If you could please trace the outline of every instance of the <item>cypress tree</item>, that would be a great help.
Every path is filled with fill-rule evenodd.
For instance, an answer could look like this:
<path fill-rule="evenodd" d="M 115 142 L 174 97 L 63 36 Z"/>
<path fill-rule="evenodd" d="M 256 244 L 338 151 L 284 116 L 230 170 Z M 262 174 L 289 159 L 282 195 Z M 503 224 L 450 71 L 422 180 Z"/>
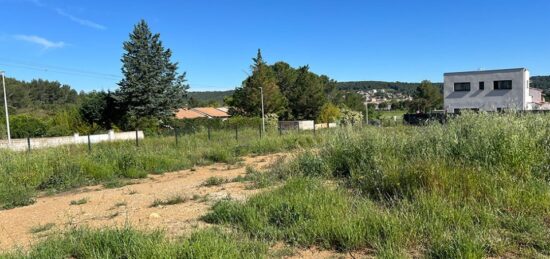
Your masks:
<path fill-rule="evenodd" d="M 160 34 L 153 34 L 144 20 L 141 20 L 134 28 L 133 32 L 129 36 L 129 40 L 123 43 L 123 48 L 125 51 L 121 60 L 123 64 L 122 71 L 124 77 L 119 83 L 120 88 L 117 93 L 119 101 L 130 118 L 134 120 L 139 120 L 145 118 L 164 119 L 173 116 L 174 112 L 183 106 L 188 87 L 185 83 L 185 73 L 178 75 L 178 63 L 170 61 L 172 53 L 170 49 L 165 49 L 160 40 Z"/>

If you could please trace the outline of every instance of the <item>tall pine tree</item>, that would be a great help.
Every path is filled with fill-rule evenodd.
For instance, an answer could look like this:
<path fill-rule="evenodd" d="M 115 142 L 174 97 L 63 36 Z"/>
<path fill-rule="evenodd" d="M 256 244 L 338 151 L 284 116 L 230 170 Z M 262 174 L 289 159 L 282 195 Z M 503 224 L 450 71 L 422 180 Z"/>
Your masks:
<path fill-rule="evenodd" d="M 265 62 L 262 57 L 260 48 L 255 59 L 253 58 L 254 63 L 251 67 L 252 75 L 245 79 L 242 86 L 236 89 L 229 103 L 232 107 L 231 112 L 237 114 L 248 116 L 256 116 L 261 115 L 261 102 L 260 87 L 263 88 L 265 113 L 274 113 L 280 115 L 286 110 L 286 100 L 282 94 L 277 84 L 277 80 L 273 71 Z"/>
<path fill-rule="evenodd" d="M 326 101 L 326 96 L 324 90 L 325 90 L 320 78 L 315 74 L 309 71 L 309 66 L 304 66 L 299 68 L 296 80 L 294 86 L 287 91 L 287 97 L 291 113 L 295 119 L 302 120 L 309 120 L 316 119 L 318 116 L 322 107 Z"/>
<path fill-rule="evenodd" d="M 141 20 L 134 28 L 129 40 L 123 43 L 123 47 L 125 51 L 121 61 L 123 62 L 122 71 L 124 78 L 119 83 L 120 88 L 117 93 L 118 99 L 129 117 L 135 120 L 139 120 L 143 118 L 163 119 L 172 116 L 177 109 L 183 106 L 188 87 L 185 83 L 185 73 L 181 74 L 177 74 L 178 63 L 170 61 L 172 53 L 170 49 L 165 49 L 160 40 L 160 34 L 153 34 L 144 20 Z"/>

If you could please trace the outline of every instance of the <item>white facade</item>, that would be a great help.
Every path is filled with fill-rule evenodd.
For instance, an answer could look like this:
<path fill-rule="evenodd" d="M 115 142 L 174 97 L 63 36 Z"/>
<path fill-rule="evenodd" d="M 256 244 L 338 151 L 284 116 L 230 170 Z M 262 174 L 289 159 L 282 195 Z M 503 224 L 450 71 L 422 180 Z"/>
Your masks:
<path fill-rule="evenodd" d="M 505 109 L 522 110 L 529 110 L 533 109 L 533 96 L 530 95 L 529 84 L 529 71 L 524 68 L 511 69 L 478 71 L 449 73 L 444 73 L 444 109 L 451 114 L 463 110 L 496 111 Z"/>

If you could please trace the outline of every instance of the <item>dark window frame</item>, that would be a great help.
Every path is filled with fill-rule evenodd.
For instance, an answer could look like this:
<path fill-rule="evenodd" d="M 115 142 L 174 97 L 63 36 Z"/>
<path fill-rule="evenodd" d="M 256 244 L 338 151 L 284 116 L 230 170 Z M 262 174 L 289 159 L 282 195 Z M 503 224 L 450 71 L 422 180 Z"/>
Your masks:
<path fill-rule="evenodd" d="M 493 84 L 494 90 L 510 90 L 513 88 L 513 84 L 512 80 L 496 80 L 498 81 L 493 81 Z"/>
<path fill-rule="evenodd" d="M 479 90 L 485 90 L 485 83 L 484 85 L 485 82 L 484 81 L 480 81 L 479 84 Z"/>
<path fill-rule="evenodd" d="M 471 91 L 471 83 L 469 82 L 455 82 L 454 85 L 454 91 L 457 92 L 466 92 Z"/>

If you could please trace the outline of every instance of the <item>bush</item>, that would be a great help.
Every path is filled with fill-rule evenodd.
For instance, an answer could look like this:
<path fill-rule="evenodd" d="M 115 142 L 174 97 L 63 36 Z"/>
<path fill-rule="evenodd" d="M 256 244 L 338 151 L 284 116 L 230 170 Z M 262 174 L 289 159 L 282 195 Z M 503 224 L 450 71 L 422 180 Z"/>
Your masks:
<path fill-rule="evenodd" d="M 47 134 L 47 125 L 39 119 L 32 117 L 28 115 L 15 115 L 10 117 L 10 124 L 11 134 L 13 138 L 41 137 Z"/>

